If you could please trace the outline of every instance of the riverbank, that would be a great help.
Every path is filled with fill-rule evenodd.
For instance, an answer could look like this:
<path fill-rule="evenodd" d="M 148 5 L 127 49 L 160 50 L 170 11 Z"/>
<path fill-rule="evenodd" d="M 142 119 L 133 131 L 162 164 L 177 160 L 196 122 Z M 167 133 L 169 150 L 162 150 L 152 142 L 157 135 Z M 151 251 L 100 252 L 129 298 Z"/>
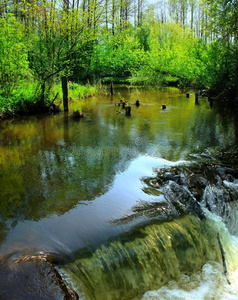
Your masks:
<path fill-rule="evenodd" d="M 62 102 L 63 97 L 62 88 L 60 83 L 56 84 L 48 88 L 47 95 L 43 103 L 41 99 L 41 95 L 40 86 L 36 83 L 29 83 L 15 88 L 12 92 L 12 94 L 7 96 L 0 95 L 0 121 L 3 120 L 24 115 L 29 115 L 45 113 L 53 113 L 60 112 L 63 108 Z M 81 100 L 94 96 L 98 93 L 102 92 L 102 87 L 96 84 L 92 85 L 88 84 L 84 85 L 69 82 L 68 87 L 68 100 L 69 102 Z"/>

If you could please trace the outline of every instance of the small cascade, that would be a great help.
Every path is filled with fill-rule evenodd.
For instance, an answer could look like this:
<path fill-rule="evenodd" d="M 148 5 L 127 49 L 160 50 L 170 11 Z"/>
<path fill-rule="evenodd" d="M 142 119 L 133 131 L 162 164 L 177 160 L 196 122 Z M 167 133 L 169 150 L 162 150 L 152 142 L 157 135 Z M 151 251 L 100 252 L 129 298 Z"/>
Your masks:
<path fill-rule="evenodd" d="M 202 198 L 202 202 L 206 208 L 213 213 L 221 217 L 224 222 L 232 235 L 238 236 L 238 181 L 233 182 L 223 181 L 222 183 L 214 185 L 208 185 L 205 190 Z"/>
<path fill-rule="evenodd" d="M 71 287 L 76 290 L 87 299 L 106 300 L 140 299 L 146 291 L 160 288 L 172 280 L 178 280 L 183 274 L 190 275 L 200 271 L 205 264 L 209 261 L 219 262 L 222 269 L 222 255 L 217 234 L 219 229 L 222 246 L 226 236 L 225 227 L 215 228 L 213 220 L 208 219 L 201 221 L 198 217 L 191 215 L 186 216 L 161 224 L 148 225 L 143 228 L 139 229 L 138 237 L 126 242 L 118 241 L 111 242 L 109 246 L 104 245 L 88 255 L 77 257 L 75 261 L 64 266 L 64 272 L 68 275 L 65 278 L 71 274 L 71 280 L 76 283 Z M 228 276 L 231 268 L 231 262 L 227 260 Z M 223 252 L 228 253 L 225 247 Z"/>
<path fill-rule="evenodd" d="M 217 231 L 219 234 L 218 242 L 220 243 L 220 249 L 223 262 L 207 261 L 201 269 L 201 270 L 188 276 L 188 273 L 181 275 L 179 279 L 170 281 L 164 286 L 156 290 L 152 290 L 148 291 L 143 295 L 142 300 L 163 300 L 167 299 L 180 300 L 214 300 L 212 299 L 221 300 L 238 300 L 238 259 L 237 255 L 238 249 L 238 239 L 230 234 L 221 219 L 210 212 L 206 211 L 207 220 L 206 221 L 208 228 L 213 228 L 214 232 Z"/>
<path fill-rule="evenodd" d="M 214 300 L 212 299 L 221 300 L 238 300 L 238 286 L 236 285 L 230 286 L 226 281 L 222 273 L 222 267 L 219 263 L 213 262 L 207 262 L 203 267 L 201 271 L 194 274 L 190 276 L 184 275 L 181 276 L 178 281 L 171 281 L 166 285 L 158 290 L 154 291 L 149 291 L 144 294 L 142 300 L 163 300 L 167 299 L 180 300 Z"/>

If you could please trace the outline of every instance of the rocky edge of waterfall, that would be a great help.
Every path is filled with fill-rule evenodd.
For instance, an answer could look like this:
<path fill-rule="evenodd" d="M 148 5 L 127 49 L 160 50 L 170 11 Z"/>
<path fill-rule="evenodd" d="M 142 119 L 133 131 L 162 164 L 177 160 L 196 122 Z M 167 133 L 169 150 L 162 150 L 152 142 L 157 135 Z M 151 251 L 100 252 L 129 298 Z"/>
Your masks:
<path fill-rule="evenodd" d="M 232 167 L 206 163 L 189 163 L 158 169 L 155 177 L 143 178 L 144 181 L 150 188 L 159 189 L 164 196 L 166 200 L 173 204 L 180 215 L 188 214 L 192 214 L 196 215 L 202 219 L 205 216 L 201 207 L 203 206 L 213 213 L 221 217 L 226 223 L 226 217 L 228 206 L 225 204 L 237 201 L 238 199 L 238 173 L 237 169 Z"/>

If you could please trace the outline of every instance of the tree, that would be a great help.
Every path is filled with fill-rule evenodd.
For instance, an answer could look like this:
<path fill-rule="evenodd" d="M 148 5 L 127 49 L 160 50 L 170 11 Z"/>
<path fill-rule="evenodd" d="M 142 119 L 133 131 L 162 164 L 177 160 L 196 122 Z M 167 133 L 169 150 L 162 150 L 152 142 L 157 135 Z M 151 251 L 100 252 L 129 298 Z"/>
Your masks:
<path fill-rule="evenodd" d="M 19 85 L 26 79 L 31 76 L 30 75 L 27 52 L 27 47 L 25 43 L 24 29 L 22 25 L 18 23 L 13 15 L 6 14 L 4 18 L 0 19 L 0 78 L 0 92 L 7 97 L 9 97 L 16 86 Z"/>
<path fill-rule="evenodd" d="M 222 63 L 228 67 L 227 69 L 222 68 L 219 74 L 217 82 L 215 86 L 218 87 L 221 80 L 223 89 L 226 82 L 227 88 L 230 91 L 231 97 L 236 97 L 238 100 L 238 46 L 238 2 L 231 0 L 217 0 L 213 1 L 209 0 L 210 1 L 206 1 L 206 13 L 209 18 L 209 21 L 207 26 L 207 30 L 215 33 L 217 37 L 217 42 L 216 46 L 219 50 L 219 56 L 223 57 Z"/>
<path fill-rule="evenodd" d="M 190 21 L 191 30 L 193 30 L 194 22 L 194 14 L 197 3 L 197 0 L 189 0 L 189 5 L 191 14 Z"/>

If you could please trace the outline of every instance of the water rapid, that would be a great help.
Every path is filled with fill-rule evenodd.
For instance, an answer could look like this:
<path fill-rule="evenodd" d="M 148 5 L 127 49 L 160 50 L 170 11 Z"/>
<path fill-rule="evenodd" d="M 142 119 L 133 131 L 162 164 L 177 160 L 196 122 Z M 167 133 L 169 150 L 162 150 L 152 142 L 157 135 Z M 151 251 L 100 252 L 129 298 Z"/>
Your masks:
<path fill-rule="evenodd" d="M 70 280 L 82 299 L 110 300 L 125 299 L 171 299 L 238 299 L 238 287 L 237 283 L 238 267 L 238 260 L 237 256 L 238 244 L 237 240 L 231 236 L 221 219 L 206 211 L 206 220 L 202 221 L 195 216 L 188 215 L 178 219 L 160 224 L 149 225 L 139 229 L 134 235 L 134 239 L 124 242 L 122 236 L 120 240 L 111 242 L 108 246 L 103 245 L 95 251 L 80 254 L 75 261 L 64 266 L 63 272 L 66 280 Z"/>

